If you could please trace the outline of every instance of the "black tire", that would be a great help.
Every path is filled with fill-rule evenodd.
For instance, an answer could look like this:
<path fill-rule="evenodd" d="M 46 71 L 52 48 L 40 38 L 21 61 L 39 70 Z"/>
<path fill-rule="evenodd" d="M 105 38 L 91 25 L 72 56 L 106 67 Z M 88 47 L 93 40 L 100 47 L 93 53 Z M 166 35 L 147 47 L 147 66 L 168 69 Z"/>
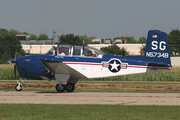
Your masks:
<path fill-rule="evenodd" d="M 63 84 L 61 89 L 57 83 L 56 87 L 56 91 L 59 92 L 64 92 L 66 88 L 65 84 L 64 86 Z"/>
<path fill-rule="evenodd" d="M 23 88 L 21 84 L 20 87 L 18 83 L 15 87 L 16 92 L 17 91 L 21 91 Z"/>
<path fill-rule="evenodd" d="M 73 92 L 75 88 L 75 85 L 72 83 L 67 83 L 66 86 L 66 91 L 69 92 Z"/>

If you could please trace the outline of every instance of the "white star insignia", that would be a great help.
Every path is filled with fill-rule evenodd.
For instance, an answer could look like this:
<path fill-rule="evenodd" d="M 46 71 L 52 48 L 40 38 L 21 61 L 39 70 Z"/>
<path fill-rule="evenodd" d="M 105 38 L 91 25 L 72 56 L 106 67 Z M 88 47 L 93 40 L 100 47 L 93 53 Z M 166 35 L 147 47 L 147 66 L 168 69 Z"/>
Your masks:
<path fill-rule="evenodd" d="M 121 64 L 116 64 L 116 63 L 115 59 L 113 64 L 110 64 L 111 68 L 111 71 L 114 69 L 118 71 L 118 68 L 117 67 Z"/>

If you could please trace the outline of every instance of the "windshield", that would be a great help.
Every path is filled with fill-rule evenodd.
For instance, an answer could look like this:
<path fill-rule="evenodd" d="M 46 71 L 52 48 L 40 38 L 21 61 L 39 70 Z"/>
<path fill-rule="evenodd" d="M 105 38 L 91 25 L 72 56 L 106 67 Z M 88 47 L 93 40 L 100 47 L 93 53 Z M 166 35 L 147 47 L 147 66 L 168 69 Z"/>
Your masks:
<path fill-rule="evenodd" d="M 95 48 L 87 46 L 85 46 L 83 51 L 83 55 L 89 57 L 103 57 L 101 56 L 105 54 L 105 53 Z"/>

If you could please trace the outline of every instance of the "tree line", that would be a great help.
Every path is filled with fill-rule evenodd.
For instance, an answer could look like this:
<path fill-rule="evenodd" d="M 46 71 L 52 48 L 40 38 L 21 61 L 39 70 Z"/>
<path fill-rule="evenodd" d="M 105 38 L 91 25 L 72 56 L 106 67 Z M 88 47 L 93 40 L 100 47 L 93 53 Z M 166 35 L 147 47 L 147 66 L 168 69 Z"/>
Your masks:
<path fill-rule="evenodd" d="M 39 34 L 39 36 L 37 36 L 34 34 L 30 34 L 26 32 L 21 32 L 17 30 L 13 29 L 10 29 L 9 31 L 6 29 L 1 28 L 0 30 L 2 31 L 4 31 L 2 30 L 7 31 L 12 34 L 17 35 L 18 34 L 19 35 L 23 34 L 24 35 L 30 35 L 29 41 L 30 40 L 52 40 L 52 38 L 49 38 L 47 34 L 43 33 Z"/>
<path fill-rule="evenodd" d="M 24 50 L 23 50 L 20 42 L 16 37 L 16 32 L 13 30 L 9 30 L 9 31 L 6 29 L 0 29 L 0 63 L 7 63 L 7 60 L 9 60 L 16 57 L 24 56 L 25 54 Z"/>
<path fill-rule="evenodd" d="M 27 33 L 28 32 L 22 32 L 22 33 L 17 30 L 12 29 L 8 30 L 6 29 L 0 28 L 0 64 L 2 63 L 6 63 L 7 60 L 11 60 L 9 59 L 15 58 L 15 54 L 16 52 L 16 57 L 19 57 L 25 55 L 24 49 L 23 51 L 20 41 L 16 38 L 17 33 L 18 34 L 23 34 L 30 35 L 30 41 L 31 39 L 42 40 L 50 40 L 53 38 L 49 39 L 48 36 L 45 34 L 41 34 L 37 37 L 36 35 Z M 63 35 L 58 36 L 58 42 L 55 44 L 62 44 L 81 45 L 79 46 L 83 45 L 86 46 L 86 45 L 91 43 L 92 39 L 94 39 L 97 37 L 93 36 L 89 37 L 86 35 L 80 35 L 80 36 L 72 34 L 66 34 L 68 35 L 61 34 Z M 170 48 L 170 53 L 173 54 L 180 53 L 180 31 L 177 29 L 172 29 L 172 30 L 168 35 L 169 44 Z M 125 49 L 121 48 L 114 44 L 114 45 L 106 47 L 101 48 L 102 51 L 109 54 L 123 55 L 127 55 L 128 54 Z M 127 41 L 127 43 L 146 43 L 146 41 L 147 41 L 145 37 L 141 37 L 137 42 L 132 35 L 131 37 L 125 36 L 127 37 L 123 36 L 121 37 L 117 37 L 112 40 L 121 39 L 126 39 Z M 141 50 L 140 52 L 143 54 L 145 49 L 145 45 Z"/>
<path fill-rule="evenodd" d="M 1 31 L 4 30 L 16 35 L 19 34 L 28 35 L 30 36 L 29 40 L 51 40 L 54 38 L 49 38 L 47 34 L 43 33 L 39 34 L 39 36 L 35 35 L 36 34 L 31 34 L 27 32 L 23 31 L 25 32 L 21 32 L 19 31 L 14 29 L 10 29 L 9 31 L 6 29 L 0 28 Z M 127 40 L 127 43 L 146 43 L 147 40 L 146 37 L 140 37 L 138 41 L 132 36 L 128 37 L 130 36 L 123 36 L 119 37 L 116 37 L 112 39 L 114 40 L 119 39 L 123 39 Z M 78 35 L 80 39 L 85 41 L 87 44 L 91 44 L 92 43 L 92 39 L 96 39 L 98 37 L 92 36 L 88 37 L 86 34 L 84 35 Z M 110 38 L 108 39 L 106 40 L 113 40 Z"/>

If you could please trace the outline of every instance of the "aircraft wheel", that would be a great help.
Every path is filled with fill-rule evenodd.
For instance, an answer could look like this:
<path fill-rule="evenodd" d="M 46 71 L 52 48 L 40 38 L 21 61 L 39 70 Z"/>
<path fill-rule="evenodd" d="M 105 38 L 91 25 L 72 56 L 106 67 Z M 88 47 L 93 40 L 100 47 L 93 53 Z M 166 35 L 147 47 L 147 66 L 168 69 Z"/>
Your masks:
<path fill-rule="evenodd" d="M 66 91 L 69 92 L 73 92 L 75 88 L 75 85 L 72 83 L 67 83 L 66 86 Z"/>
<path fill-rule="evenodd" d="M 61 86 L 57 84 L 56 87 L 56 91 L 59 92 L 64 92 L 66 88 L 65 85 L 61 85 Z"/>
<path fill-rule="evenodd" d="M 15 87 L 16 92 L 17 91 L 21 91 L 23 89 L 22 85 L 17 84 Z"/>

